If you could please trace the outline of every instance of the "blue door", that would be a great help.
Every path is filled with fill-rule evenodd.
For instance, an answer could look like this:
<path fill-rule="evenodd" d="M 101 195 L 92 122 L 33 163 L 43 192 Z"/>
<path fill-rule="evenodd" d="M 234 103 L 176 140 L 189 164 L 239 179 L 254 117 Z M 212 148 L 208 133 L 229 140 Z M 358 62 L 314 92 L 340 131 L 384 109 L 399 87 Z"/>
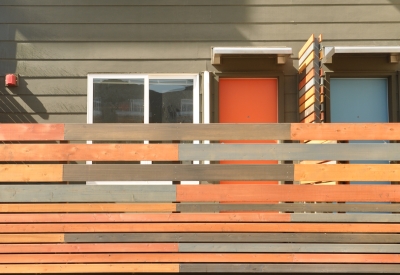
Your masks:
<path fill-rule="evenodd" d="M 335 78 L 330 80 L 330 98 L 331 102 L 330 106 L 331 110 L 330 114 L 332 123 L 337 122 L 353 123 L 358 122 L 362 123 L 373 122 L 389 122 L 388 95 L 388 86 L 387 79 L 381 78 L 368 79 L 360 78 Z M 351 161 L 350 163 L 361 163 L 377 164 L 388 163 L 388 161 Z M 355 181 L 350 184 L 390 184 L 390 182 L 355 182 Z M 377 143 L 384 142 L 386 141 L 351 141 L 351 143 Z"/>

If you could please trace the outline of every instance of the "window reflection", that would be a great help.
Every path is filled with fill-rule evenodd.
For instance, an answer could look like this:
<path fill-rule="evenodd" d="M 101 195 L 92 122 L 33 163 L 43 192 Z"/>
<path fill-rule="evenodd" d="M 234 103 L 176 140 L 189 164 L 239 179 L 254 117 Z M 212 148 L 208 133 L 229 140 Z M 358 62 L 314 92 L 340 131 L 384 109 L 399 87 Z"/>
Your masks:
<path fill-rule="evenodd" d="M 149 119 L 150 123 L 193 123 L 193 80 L 187 79 L 151 79 L 149 89 L 150 110 Z"/>

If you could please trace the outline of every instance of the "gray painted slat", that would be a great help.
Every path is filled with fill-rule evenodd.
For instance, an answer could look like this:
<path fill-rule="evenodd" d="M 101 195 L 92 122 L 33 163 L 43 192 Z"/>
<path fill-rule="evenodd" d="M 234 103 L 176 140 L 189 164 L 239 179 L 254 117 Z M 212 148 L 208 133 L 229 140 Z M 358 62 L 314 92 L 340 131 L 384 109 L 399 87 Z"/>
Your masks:
<path fill-rule="evenodd" d="M 348 222 L 357 223 L 355 222 L 364 223 L 362 222 L 369 223 L 400 223 L 400 214 L 352 214 L 348 213 L 344 214 L 333 214 L 329 213 L 329 214 L 322 213 L 304 214 L 297 213 L 295 214 L 291 214 L 291 221 L 294 222 L 340 222 L 338 223 Z M 398 210 L 400 211 L 400 206 Z"/>
<path fill-rule="evenodd" d="M 294 13 L 292 6 L 243 6 L 224 5 L 218 6 L 153 6 L 149 7 L 143 6 L 81 6 L 77 8 L 73 6 L 55 6 L 51 7 L 41 6 L 21 7 L 3 6 L 0 23 L 87 23 L 95 24 L 100 22 L 109 23 L 174 23 L 178 22 L 187 23 L 240 23 L 245 21 L 253 23 L 263 23 L 294 22 L 298 23 L 311 22 L 319 23 L 344 22 L 398 22 L 398 11 L 395 6 L 382 5 L 377 7 L 371 6 L 345 5 L 346 12 L 343 12 L 344 6 L 329 6 L 329 12 L 321 12 L 321 7 L 317 5 L 313 6 L 297 6 Z"/>
<path fill-rule="evenodd" d="M 291 203 L 269 204 L 230 204 L 206 203 L 202 204 L 194 203 L 181 203 L 177 205 L 177 211 L 182 212 L 208 212 L 231 211 L 272 211 L 295 212 L 371 212 L 375 213 L 384 212 L 399 212 L 399 204 L 377 204 L 372 203 L 368 204 L 366 203 L 348 204 L 326 203 Z"/>
<path fill-rule="evenodd" d="M 255 272 L 260 273 L 285 273 L 289 274 L 296 273 L 306 273 L 304 274 L 313 273 L 363 273 L 367 274 L 376 273 L 399 273 L 400 268 L 400 264 L 180 264 L 180 272 L 194 272 L 198 273 L 200 272 L 230 273 L 251 273 Z"/>
<path fill-rule="evenodd" d="M 305 144 L 283 143 L 281 144 L 189 144 L 179 144 L 179 160 L 208 160 L 212 161 L 219 160 L 400 160 L 400 143 L 364 144 Z"/>
<path fill-rule="evenodd" d="M 290 46 L 292 41 L 304 43 L 310 34 L 309 30 L 316 27 L 316 23 L 295 24 L 291 23 L 261 24 L 250 24 L 245 21 L 243 23 L 229 24 L 188 24 L 184 22 L 172 24 L 150 24 L 146 25 L 140 24 L 107 24 L 103 22 L 96 24 L 80 24 L 76 22 L 72 24 L 13 24 L 3 25 L 4 32 L 0 33 L 0 40 L 11 41 L 77 41 L 85 42 L 89 41 L 98 42 L 107 41 L 114 42 L 118 41 L 123 42 L 185 42 L 194 41 L 201 42 L 212 41 L 220 43 L 220 41 L 237 41 L 250 43 L 262 41 L 280 41 L 279 45 Z M 367 45 L 375 45 L 380 40 L 391 40 L 399 42 L 398 22 L 372 23 L 328 23 L 318 25 L 319 33 L 323 33 L 331 41 L 340 40 L 343 46 L 343 41 L 366 40 Z M 382 33 L 382 29 L 391 30 Z M 375 41 L 367 41 L 372 39 Z"/>
<path fill-rule="evenodd" d="M 120 185 L 106 186 L 82 185 L 21 185 L 16 184 L 12 185 L 0 185 L 0 202 L 171 202 L 176 200 L 176 192 L 175 186 L 159 186 L 155 185 L 149 186 Z"/>
<path fill-rule="evenodd" d="M 167 124 L 105 124 L 69 124 L 65 125 L 65 138 L 68 140 L 229 140 L 249 140 L 282 139 L 286 140 L 290 139 L 290 124 L 243 124 L 239 125 L 231 124 Z"/>
<path fill-rule="evenodd" d="M 156 243 L 210 243 L 214 242 L 221 243 L 305 243 L 326 243 L 326 245 L 334 243 L 375 244 L 393 244 L 400 243 L 400 234 L 358 234 L 336 233 L 329 234 L 323 233 L 232 233 L 227 233 L 65 233 L 65 242 L 72 243 L 137 243 L 145 243 L 149 242 Z"/>
<path fill-rule="evenodd" d="M 188 181 L 192 180 L 199 181 L 240 180 L 267 180 L 290 181 L 294 180 L 294 166 L 289 164 L 271 165 L 206 165 L 178 164 L 180 165 L 164 164 L 143 165 L 135 164 L 121 164 L 71 165 L 65 164 L 63 180 L 66 181 L 162 181 Z"/>
<path fill-rule="evenodd" d="M 294 252 L 297 253 L 400 253 L 400 244 L 334 244 L 330 243 L 326 244 L 304 243 L 300 244 L 296 243 L 179 243 L 179 252 L 194 252 L 198 253 L 200 252 L 204 253 L 211 252 L 236 252 L 251 253 L 249 252 L 278 253 Z"/>

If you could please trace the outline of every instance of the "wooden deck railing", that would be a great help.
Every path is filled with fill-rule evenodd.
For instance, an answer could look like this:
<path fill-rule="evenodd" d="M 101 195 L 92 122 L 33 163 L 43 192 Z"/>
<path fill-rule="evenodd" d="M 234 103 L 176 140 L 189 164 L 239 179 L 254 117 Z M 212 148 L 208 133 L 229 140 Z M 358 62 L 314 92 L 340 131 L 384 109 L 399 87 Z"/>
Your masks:
<path fill-rule="evenodd" d="M 0 124 L 0 273 L 56 273 L 209 272 L 326 273 L 400 273 L 400 185 L 395 184 L 400 178 L 400 143 L 400 124 L 246 124 L 240 125 L 218 124 L 200 125 L 178 124 L 93 124 Z M 213 184 L 183 185 L 86 185 L 84 181 L 188 181 L 189 180 L 213 182 Z M 225 140 L 277 140 L 294 142 L 274 144 L 222 144 L 158 143 L 142 144 L 144 140 L 156 141 Z M 387 160 L 391 164 L 295 164 L 300 160 Z M 320 186 L 295 184 L 300 181 L 391 181 L 389 185 L 368 184 Z M 309 144 L 295 142 L 305 140 L 385 140 L 385 143 Z M 261 180 L 282 181 L 281 185 L 245 184 L 223 185 L 215 183 L 224 180 Z M 218 160 L 279 160 L 280 164 L 218 164 Z M 174 161 L 169 164 L 139 165 L 138 161 Z M 180 164 L 192 161 L 212 160 L 212 164 Z"/>

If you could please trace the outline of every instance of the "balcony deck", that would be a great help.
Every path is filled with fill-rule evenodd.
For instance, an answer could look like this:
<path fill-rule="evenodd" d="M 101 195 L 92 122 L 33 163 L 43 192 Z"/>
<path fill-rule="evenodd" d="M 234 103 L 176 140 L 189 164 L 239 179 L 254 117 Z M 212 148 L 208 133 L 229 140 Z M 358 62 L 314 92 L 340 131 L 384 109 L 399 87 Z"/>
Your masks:
<path fill-rule="evenodd" d="M 383 124 L 210 124 L 206 125 L 178 124 L 0 124 L 0 273 L 149 273 L 236 272 L 296 273 L 400 273 L 400 175 L 400 123 Z M 85 181 L 199 181 L 200 185 L 87 185 Z M 225 144 L 214 142 L 222 140 L 280 140 L 279 144 Z M 218 164 L 222 160 L 278 160 L 279 164 Z M 242 184 L 224 185 L 217 182 L 226 180 L 278 181 L 282 184 Z M 386 160 L 389 164 L 347 164 L 352 160 Z M 339 181 L 391 182 L 391 184 L 333 184 Z M 344 140 L 384 140 L 386 143 L 336 143 Z M 194 140 L 208 140 L 209 144 L 175 143 Z M 321 144 L 303 142 L 309 140 L 324 140 L 335 141 Z M 172 163 L 142 164 L 138 161 L 167 161 Z M 165 142 L 144 144 L 144 140 Z"/>

